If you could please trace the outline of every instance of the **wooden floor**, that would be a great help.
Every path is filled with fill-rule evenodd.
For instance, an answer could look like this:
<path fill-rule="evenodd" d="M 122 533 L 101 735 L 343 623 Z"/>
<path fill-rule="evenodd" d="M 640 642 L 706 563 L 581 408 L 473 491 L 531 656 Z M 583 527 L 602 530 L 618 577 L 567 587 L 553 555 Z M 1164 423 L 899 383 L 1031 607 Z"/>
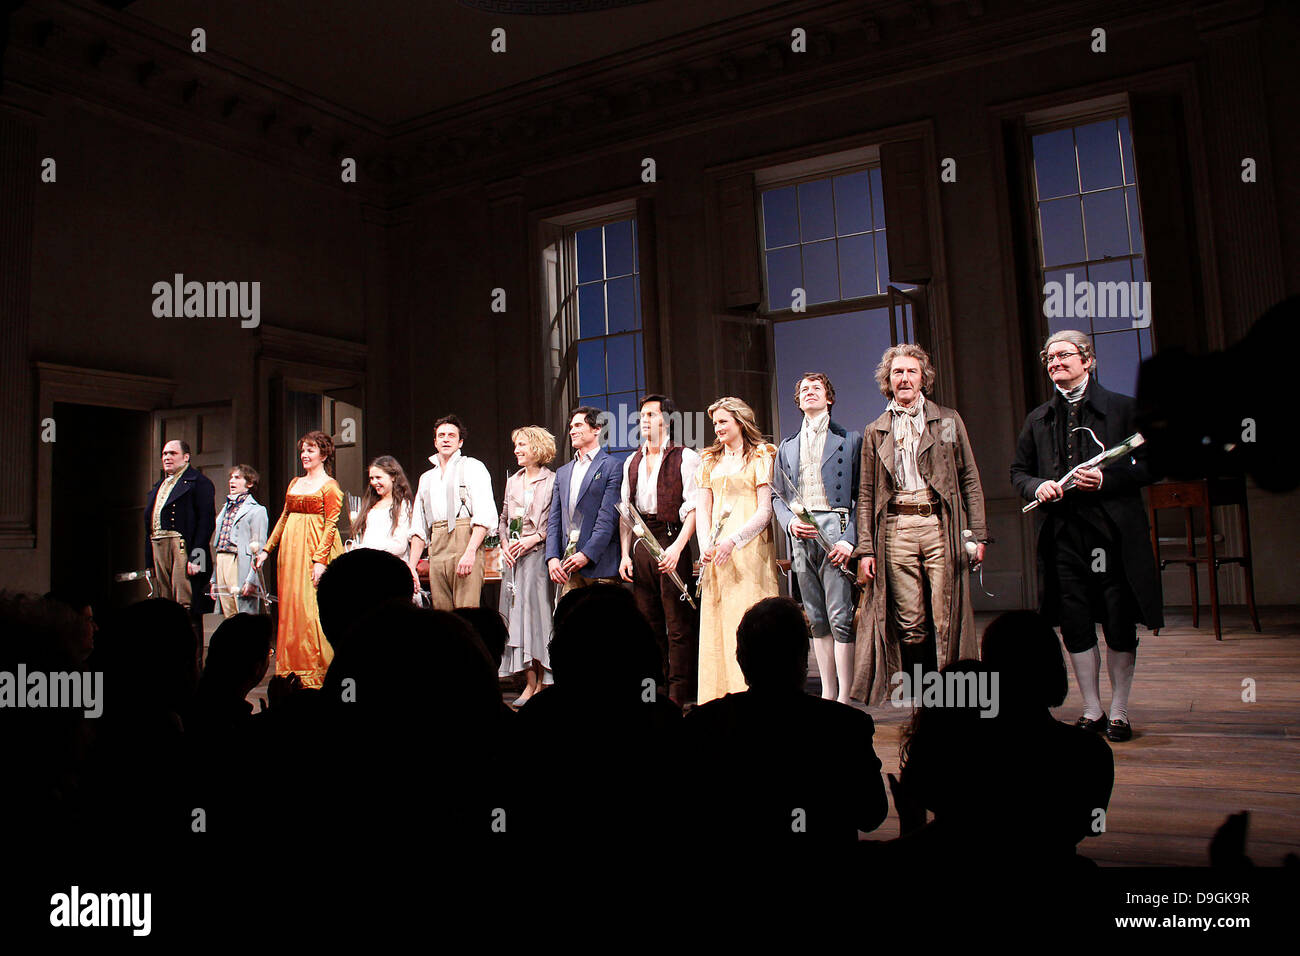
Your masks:
<path fill-rule="evenodd" d="M 1248 852 L 1258 866 L 1277 866 L 1287 852 L 1300 852 L 1300 607 L 1260 608 L 1263 633 L 1254 632 L 1241 608 L 1224 609 L 1224 641 L 1215 642 L 1207 608 L 1199 630 L 1191 626 L 1189 610 L 1167 609 L 1168 626 L 1157 636 L 1143 632 L 1129 711 L 1135 734 L 1131 741 L 1115 745 L 1116 779 L 1104 835 L 1086 840 L 1083 851 L 1103 865 L 1207 865 L 1209 840 L 1228 814 L 1250 809 Z M 868 709 L 877 723 L 876 751 L 888 773 L 898 771 L 898 738 L 908 712 L 886 705 Z M 1055 716 L 1071 722 L 1083 711 L 1071 674 L 1071 695 Z M 890 817 L 870 838 L 887 839 L 897 835 L 897 817 L 891 807 Z M 1254 680 L 1255 702 L 1243 702 L 1243 680 Z M 819 693 L 815 661 L 810 662 L 810 693 Z M 1103 664 L 1102 705 L 1109 706 L 1109 687 Z M 248 699 L 265 697 L 265 681 Z M 992 615 L 980 615 L 976 621 L 981 630 Z M 209 614 L 209 634 L 220 619 Z"/>
<path fill-rule="evenodd" d="M 1189 609 L 1166 609 L 1167 626 L 1157 636 L 1139 629 L 1141 640 L 1129 710 L 1135 737 L 1115 746 L 1116 776 L 1105 833 L 1085 841 L 1082 851 L 1102 865 L 1208 865 L 1208 842 L 1228 814 L 1250 809 L 1247 851 L 1258 866 L 1277 866 L 1288 851 L 1300 853 L 1300 607 L 1260 608 L 1263 633 L 1255 633 L 1243 609 L 1224 609 L 1223 642 L 1216 642 L 1206 608 L 1199 629 L 1192 628 Z M 898 737 L 908 712 L 887 705 L 868 709 L 877 723 L 876 750 L 887 772 L 898 772 Z M 1072 722 L 1084 709 L 1071 673 L 1071 694 L 1055 716 Z M 871 838 L 886 839 L 897 835 L 897 815 L 891 810 L 890 817 Z M 1243 702 L 1243 681 L 1254 681 L 1255 702 Z M 1109 705 L 1109 686 L 1103 663 L 1102 703 Z M 980 629 L 991 616 L 979 616 Z"/>

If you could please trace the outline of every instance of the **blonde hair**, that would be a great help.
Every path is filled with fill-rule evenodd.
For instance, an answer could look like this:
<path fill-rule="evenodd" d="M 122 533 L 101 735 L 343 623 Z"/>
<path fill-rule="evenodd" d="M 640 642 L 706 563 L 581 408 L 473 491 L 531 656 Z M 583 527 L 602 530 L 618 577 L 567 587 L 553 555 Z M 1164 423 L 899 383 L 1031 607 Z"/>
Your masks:
<path fill-rule="evenodd" d="M 1053 343 L 1061 341 L 1069 342 L 1077 348 L 1081 357 L 1084 361 L 1091 360 L 1092 364 L 1088 369 L 1089 373 L 1095 377 L 1097 370 L 1097 362 L 1095 352 L 1090 338 L 1087 334 L 1077 330 L 1068 329 L 1056 332 L 1048 337 L 1040 353 L 1041 362 L 1046 368 L 1048 351 Z"/>
<path fill-rule="evenodd" d="M 763 436 L 756 423 L 755 415 L 751 407 L 741 399 L 733 396 L 725 396 L 718 399 L 709 406 L 707 413 L 711 422 L 716 411 L 725 410 L 731 415 L 740 427 L 742 438 L 743 457 L 747 460 L 755 449 L 767 443 L 767 439 Z M 722 441 L 716 440 L 705 450 L 702 456 L 715 460 L 721 457 L 724 447 Z"/>
<path fill-rule="evenodd" d="M 522 437 L 539 464 L 543 466 L 554 460 L 557 449 L 554 435 L 542 426 L 529 425 L 514 429 L 511 434 L 512 443 L 518 441 Z"/>
<path fill-rule="evenodd" d="M 881 394 L 888 398 L 893 398 L 890 380 L 892 364 L 896 358 L 909 357 L 917 359 L 921 366 L 922 380 L 922 392 L 928 395 L 932 390 L 936 374 L 928 353 L 921 347 L 912 343 L 903 343 L 889 348 L 884 352 L 875 372 L 875 378 Z"/>

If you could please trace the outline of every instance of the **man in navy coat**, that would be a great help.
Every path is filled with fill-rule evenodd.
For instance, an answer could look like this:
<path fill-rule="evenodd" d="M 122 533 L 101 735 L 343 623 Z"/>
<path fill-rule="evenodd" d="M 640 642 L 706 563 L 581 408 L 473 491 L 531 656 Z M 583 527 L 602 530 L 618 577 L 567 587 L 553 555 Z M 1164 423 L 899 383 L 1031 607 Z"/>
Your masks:
<path fill-rule="evenodd" d="M 164 477 L 152 486 L 145 511 L 147 539 L 145 559 L 147 568 L 153 572 L 156 596 L 174 600 L 186 607 L 196 617 L 213 609 L 207 586 L 213 569 L 210 543 L 215 526 L 215 491 L 212 482 L 195 468 L 190 467 L 190 447 L 185 441 L 171 440 L 164 445 L 161 458 Z"/>
<path fill-rule="evenodd" d="M 622 470 L 620 463 L 599 446 L 601 411 L 586 405 L 571 412 L 569 432 L 575 458 L 559 468 L 554 482 L 546 542 L 549 577 L 564 588 L 560 593 L 598 581 L 617 583 L 620 554 L 617 507 L 621 490 Z M 571 542 L 576 548 L 566 557 Z"/>
<path fill-rule="evenodd" d="M 856 517 L 862 438 L 861 433 L 847 430 L 829 417 L 836 396 L 829 378 L 821 372 L 808 372 L 796 382 L 795 400 L 804 416 L 800 430 L 783 441 L 778 450 L 776 467 L 785 477 L 774 475 L 773 506 L 776 518 L 789 537 L 794 592 L 809 619 L 824 698 L 849 703 L 855 664 L 854 606 L 851 579 L 843 572 L 857 543 Z M 795 516 L 776 493 L 790 500 L 794 491 L 816 520 L 817 528 Z M 818 527 L 834 546 L 828 554 L 817 539 Z"/>

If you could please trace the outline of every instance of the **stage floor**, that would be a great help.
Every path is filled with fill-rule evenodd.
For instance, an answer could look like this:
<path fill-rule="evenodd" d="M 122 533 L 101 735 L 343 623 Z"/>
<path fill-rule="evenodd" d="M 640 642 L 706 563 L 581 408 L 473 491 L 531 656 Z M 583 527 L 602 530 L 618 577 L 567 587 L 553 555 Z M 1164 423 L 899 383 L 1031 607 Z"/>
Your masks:
<path fill-rule="evenodd" d="M 1208 866 L 1208 842 L 1228 814 L 1250 810 L 1247 852 L 1258 866 L 1278 866 L 1287 852 L 1300 852 L 1300 607 L 1259 608 L 1262 633 L 1254 632 L 1244 608 L 1223 608 L 1223 642 L 1215 641 L 1207 607 L 1201 612 L 1201 628 L 1192 628 L 1190 609 L 1166 609 L 1167 626 L 1157 636 L 1139 629 L 1140 644 L 1129 712 L 1134 738 L 1113 746 L 1117 771 L 1104 834 L 1085 841 L 1081 852 L 1103 865 Z M 876 751 L 887 772 L 898 772 L 898 737 L 909 712 L 886 705 L 867 709 L 876 721 Z M 1071 673 L 1071 694 L 1055 716 L 1071 723 L 1084 709 Z M 869 838 L 886 839 L 897 835 L 898 819 L 892 808 L 888 820 Z M 1247 678 L 1254 681 L 1254 702 L 1242 701 Z M 1102 703 L 1109 704 L 1109 686 L 1103 663 Z M 976 615 L 980 631 L 994 615 Z"/>
<path fill-rule="evenodd" d="M 1082 851 L 1103 865 L 1207 865 L 1210 839 L 1228 814 L 1250 810 L 1247 850 L 1257 866 L 1277 866 L 1287 852 L 1300 852 L 1300 606 L 1260 608 L 1262 633 L 1254 632 L 1243 608 L 1223 609 L 1223 642 L 1215 642 L 1206 607 L 1197 630 L 1187 609 L 1166 610 L 1169 625 L 1158 635 L 1142 635 L 1130 709 L 1134 738 L 1115 746 L 1116 778 L 1104 835 L 1086 840 Z M 877 725 L 875 748 L 887 772 L 898 772 L 898 736 L 909 712 L 886 705 L 868 709 Z M 1071 673 L 1071 694 L 1055 716 L 1072 722 L 1083 710 Z M 889 818 L 869 838 L 888 839 L 898 835 L 898 819 L 891 806 Z M 809 693 L 820 693 L 815 661 L 810 661 Z M 1247 678 L 1254 682 L 1254 702 L 1242 701 Z M 1108 678 L 1102 673 L 1102 705 L 1109 704 Z M 254 702 L 265 696 L 265 680 L 248 698 Z M 209 637 L 221 618 L 208 614 L 206 622 Z M 994 615 L 976 615 L 980 631 Z"/>

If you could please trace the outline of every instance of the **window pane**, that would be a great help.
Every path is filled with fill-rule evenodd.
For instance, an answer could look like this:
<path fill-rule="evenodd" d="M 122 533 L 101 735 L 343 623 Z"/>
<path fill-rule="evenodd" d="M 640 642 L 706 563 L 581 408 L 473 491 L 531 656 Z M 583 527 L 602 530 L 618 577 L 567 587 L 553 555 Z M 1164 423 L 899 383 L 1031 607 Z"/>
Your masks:
<path fill-rule="evenodd" d="M 1032 149 L 1037 187 L 1037 195 L 1040 200 L 1069 195 L 1078 192 L 1078 184 L 1072 130 L 1066 129 L 1037 135 L 1032 138 Z"/>
<path fill-rule="evenodd" d="M 765 244 L 767 249 L 796 244 L 799 240 L 795 187 L 791 186 L 763 193 L 764 230 Z"/>
<path fill-rule="evenodd" d="M 1077 327 L 1076 320 L 1064 314 L 1069 310 L 1074 299 L 1072 292 L 1073 283 L 1086 278 L 1086 269 L 1062 269 L 1045 272 L 1044 287 L 1053 282 L 1060 284 L 1059 298 L 1055 300 L 1061 306 L 1053 311 L 1057 314 L 1049 315 L 1046 307 L 1047 293 L 1043 291 L 1044 301 L 1043 315 L 1047 318 L 1049 335 L 1065 329 Z M 1083 320 L 1086 328 L 1087 319 Z"/>
<path fill-rule="evenodd" d="M 634 363 L 634 345 L 631 335 L 611 337 L 606 340 L 607 348 L 608 390 L 612 391 L 636 390 L 636 379 Z"/>
<path fill-rule="evenodd" d="M 869 231 L 871 227 L 871 214 L 867 170 L 857 173 L 835 177 L 833 181 L 834 190 L 837 235 L 844 236 Z"/>
<path fill-rule="evenodd" d="M 1043 262 L 1047 266 L 1083 261 L 1085 257 L 1079 199 L 1069 198 L 1040 204 L 1039 211 L 1043 250 Z"/>
<path fill-rule="evenodd" d="M 638 232 L 635 218 L 631 220 L 633 260 L 633 271 L 639 273 L 639 263 Z"/>
<path fill-rule="evenodd" d="M 835 384 L 837 396 L 833 414 L 836 421 L 851 429 L 859 430 L 883 411 L 885 402 L 875 385 L 873 371 L 883 353 L 890 345 L 889 321 L 887 309 L 873 309 L 848 313 L 777 322 L 773 327 L 777 379 L 781 388 L 781 401 L 777 402 L 779 434 L 789 436 L 798 430 L 802 415 L 786 391 L 800 374 L 813 368 L 825 372 Z M 712 439 L 712 429 L 709 425 L 707 435 Z"/>
<path fill-rule="evenodd" d="M 1145 360 L 1149 358 L 1153 355 L 1153 350 L 1150 327 L 1138 331 L 1138 336 L 1141 349 L 1141 359 Z"/>
<path fill-rule="evenodd" d="M 1115 120 L 1109 119 L 1075 128 L 1075 137 L 1078 151 L 1079 169 L 1082 188 L 1086 191 L 1122 185 L 1123 181 L 1119 144 Z"/>
<path fill-rule="evenodd" d="M 769 308 L 773 310 L 789 309 L 792 303 L 793 289 L 802 286 L 802 270 L 800 250 L 798 246 L 791 247 L 767 253 Z"/>
<path fill-rule="evenodd" d="M 637 426 L 628 423 L 635 420 L 637 411 L 636 406 L 637 397 L 633 391 L 609 394 L 607 410 L 610 416 L 611 427 L 609 445 L 613 448 L 631 448 L 639 443 L 639 431 Z"/>
<path fill-rule="evenodd" d="M 1131 247 L 1134 253 L 1143 253 L 1143 241 L 1141 227 L 1140 209 L 1138 204 L 1137 189 L 1132 187 L 1125 189 Z"/>
<path fill-rule="evenodd" d="M 621 222 L 608 224 L 604 227 L 605 233 L 606 277 L 630 275 L 633 271 L 632 220 L 625 220 Z"/>
<path fill-rule="evenodd" d="M 1138 282 L 1142 282 L 1146 281 L 1145 264 L 1143 258 L 1138 257 L 1131 260 L 1133 272 L 1133 279 Z"/>
<path fill-rule="evenodd" d="M 885 230 L 874 233 L 877 268 L 878 292 L 885 293 L 890 280 L 889 271 L 888 253 Z"/>
<path fill-rule="evenodd" d="M 1089 264 L 1087 271 L 1089 280 L 1093 283 L 1094 294 L 1092 323 L 1094 331 L 1099 332 L 1132 329 L 1133 315 L 1133 304 L 1130 300 L 1130 282 L 1131 270 L 1127 260 Z M 1102 287 L 1101 283 L 1114 284 Z"/>
<path fill-rule="evenodd" d="M 1092 260 L 1129 254 L 1129 232 L 1123 190 L 1110 190 L 1104 192 L 1087 195 L 1082 198 L 1084 213 L 1087 259 Z"/>
<path fill-rule="evenodd" d="M 1130 396 L 1135 395 L 1137 372 L 1139 360 L 1139 342 L 1137 333 L 1130 331 L 1101 334 L 1094 337 L 1097 359 L 1098 377 L 1105 388 Z"/>
<path fill-rule="evenodd" d="M 645 385 L 646 380 L 643 350 L 643 337 L 641 333 L 637 333 L 634 337 L 635 341 L 635 368 L 637 375 L 637 389 L 638 393 L 642 392 L 646 390 Z"/>
<path fill-rule="evenodd" d="M 886 228 L 886 223 L 880 167 L 873 167 L 867 171 L 870 185 L 873 229 L 880 230 Z"/>
<path fill-rule="evenodd" d="M 1132 151 L 1132 146 L 1128 116 L 1120 116 L 1117 121 L 1122 153 L 1125 183 L 1130 185 L 1137 183 L 1135 166 Z"/>
<path fill-rule="evenodd" d="M 873 235 L 869 233 L 861 235 L 848 237 L 839 239 L 840 276 L 842 297 L 846 299 L 876 294 L 877 291 L 873 252 Z"/>
<path fill-rule="evenodd" d="M 587 338 L 605 334 L 605 317 L 604 284 L 599 282 L 590 285 L 580 286 L 578 292 L 579 338 Z"/>
<path fill-rule="evenodd" d="M 799 184 L 798 193 L 801 230 L 801 238 L 804 243 L 819 239 L 831 238 L 834 234 L 834 216 L 831 184 L 829 180 L 820 180 L 812 182 Z"/>
<path fill-rule="evenodd" d="M 604 346 L 602 339 L 594 341 L 583 341 L 578 343 L 578 390 L 580 395 L 589 395 L 603 393 L 606 389 Z"/>
<path fill-rule="evenodd" d="M 639 326 L 635 298 L 636 277 L 628 276 L 623 278 L 612 279 L 607 282 L 608 331 L 613 333 L 631 330 Z"/>
<path fill-rule="evenodd" d="M 824 242 L 807 243 L 802 246 L 803 254 L 804 279 L 808 305 L 839 300 L 838 270 L 835 241 Z"/>
<path fill-rule="evenodd" d="M 599 226 L 579 231 L 576 236 L 578 282 L 587 282 L 600 279 L 604 277 L 602 231 Z"/>

